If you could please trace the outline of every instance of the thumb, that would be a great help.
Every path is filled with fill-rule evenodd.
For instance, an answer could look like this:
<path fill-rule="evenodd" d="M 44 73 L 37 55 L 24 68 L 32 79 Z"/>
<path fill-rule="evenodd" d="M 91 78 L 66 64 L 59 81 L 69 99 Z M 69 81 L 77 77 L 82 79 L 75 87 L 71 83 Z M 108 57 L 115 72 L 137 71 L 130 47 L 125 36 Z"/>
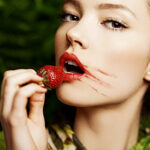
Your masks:
<path fill-rule="evenodd" d="M 45 121 L 44 120 L 43 110 L 45 99 L 45 93 L 36 93 L 32 95 L 30 99 L 30 107 L 29 114 L 29 118 L 36 123 L 42 123 L 42 125 Z"/>

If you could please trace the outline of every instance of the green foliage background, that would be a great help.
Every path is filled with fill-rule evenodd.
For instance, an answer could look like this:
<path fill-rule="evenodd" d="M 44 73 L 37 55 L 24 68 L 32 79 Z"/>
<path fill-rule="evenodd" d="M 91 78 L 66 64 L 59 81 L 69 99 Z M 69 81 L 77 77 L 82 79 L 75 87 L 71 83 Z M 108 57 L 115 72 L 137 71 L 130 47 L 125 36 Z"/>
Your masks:
<path fill-rule="evenodd" d="M 54 36 L 57 28 L 59 24 L 59 20 L 58 15 L 60 13 L 63 0 L 0 0 L 0 82 L 1 84 L 3 74 L 6 70 L 22 68 L 32 68 L 36 70 L 40 67 L 47 64 L 54 64 Z M 53 114 L 61 104 L 57 100 L 55 96 L 55 91 L 47 92 L 46 98 L 46 102 L 44 110 L 47 122 L 50 120 Z"/>
<path fill-rule="evenodd" d="M 22 68 L 32 68 L 36 70 L 42 66 L 48 64 L 54 64 L 55 60 L 54 59 L 54 36 L 57 29 L 59 25 L 59 19 L 58 14 L 60 13 L 63 0 L 0 0 L 0 85 L 2 81 L 3 74 L 6 70 Z M 49 91 L 46 95 L 46 100 L 44 110 L 46 122 L 47 124 L 51 120 L 53 115 L 62 105 L 57 99 L 55 95 L 55 91 Z M 150 118 L 144 118 L 143 116 L 141 128 L 145 135 L 145 129 L 150 128 Z M 4 148 L 4 143 L 2 138 L 4 133 L 0 133 L 0 146 Z M 144 105 L 147 110 L 149 110 L 150 106 L 150 101 L 147 101 Z M 150 100 L 150 87 L 145 99 Z M 142 131 L 140 135 L 140 139 L 145 136 Z M 150 114 L 150 111 L 147 112 L 143 114 Z M 1 125 L 0 128 L 1 131 Z"/>

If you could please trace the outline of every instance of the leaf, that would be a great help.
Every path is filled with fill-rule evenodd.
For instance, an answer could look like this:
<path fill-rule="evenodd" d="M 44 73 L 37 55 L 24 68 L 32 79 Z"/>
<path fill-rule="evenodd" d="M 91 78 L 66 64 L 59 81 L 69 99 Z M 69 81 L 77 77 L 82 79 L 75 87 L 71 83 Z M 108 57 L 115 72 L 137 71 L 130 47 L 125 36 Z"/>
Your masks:
<path fill-rule="evenodd" d="M 150 136 L 146 136 L 145 138 L 141 139 L 141 141 L 134 146 L 131 150 L 150 150 Z"/>
<path fill-rule="evenodd" d="M 6 150 L 5 139 L 4 141 L 4 136 L 3 132 L 0 132 L 0 150 Z"/>

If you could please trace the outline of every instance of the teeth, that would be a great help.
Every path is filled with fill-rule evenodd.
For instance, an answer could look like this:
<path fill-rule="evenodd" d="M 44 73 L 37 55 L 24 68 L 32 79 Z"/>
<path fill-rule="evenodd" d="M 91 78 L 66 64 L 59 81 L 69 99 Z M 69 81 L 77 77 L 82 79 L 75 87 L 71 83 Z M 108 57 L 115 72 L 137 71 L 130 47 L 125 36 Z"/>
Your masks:
<path fill-rule="evenodd" d="M 76 62 L 68 60 L 69 61 L 66 61 L 67 64 L 75 66 L 78 66 Z"/>
<path fill-rule="evenodd" d="M 64 71 L 68 73 L 68 72 L 73 73 L 83 74 L 84 72 L 78 65 L 75 61 L 70 60 L 66 60 L 64 66 Z"/>

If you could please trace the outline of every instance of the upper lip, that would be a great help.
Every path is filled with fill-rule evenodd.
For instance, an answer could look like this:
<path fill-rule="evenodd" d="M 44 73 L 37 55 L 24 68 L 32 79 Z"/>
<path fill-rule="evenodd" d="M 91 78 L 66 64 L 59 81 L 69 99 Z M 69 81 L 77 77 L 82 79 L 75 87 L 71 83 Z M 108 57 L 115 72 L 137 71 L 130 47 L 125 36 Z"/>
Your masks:
<path fill-rule="evenodd" d="M 65 63 L 68 61 L 72 61 L 69 63 L 75 64 L 79 67 L 85 72 L 85 70 L 84 66 L 80 61 L 76 55 L 71 53 L 66 52 L 64 53 L 63 54 L 60 58 L 60 66 L 64 68 L 65 67 Z"/>

